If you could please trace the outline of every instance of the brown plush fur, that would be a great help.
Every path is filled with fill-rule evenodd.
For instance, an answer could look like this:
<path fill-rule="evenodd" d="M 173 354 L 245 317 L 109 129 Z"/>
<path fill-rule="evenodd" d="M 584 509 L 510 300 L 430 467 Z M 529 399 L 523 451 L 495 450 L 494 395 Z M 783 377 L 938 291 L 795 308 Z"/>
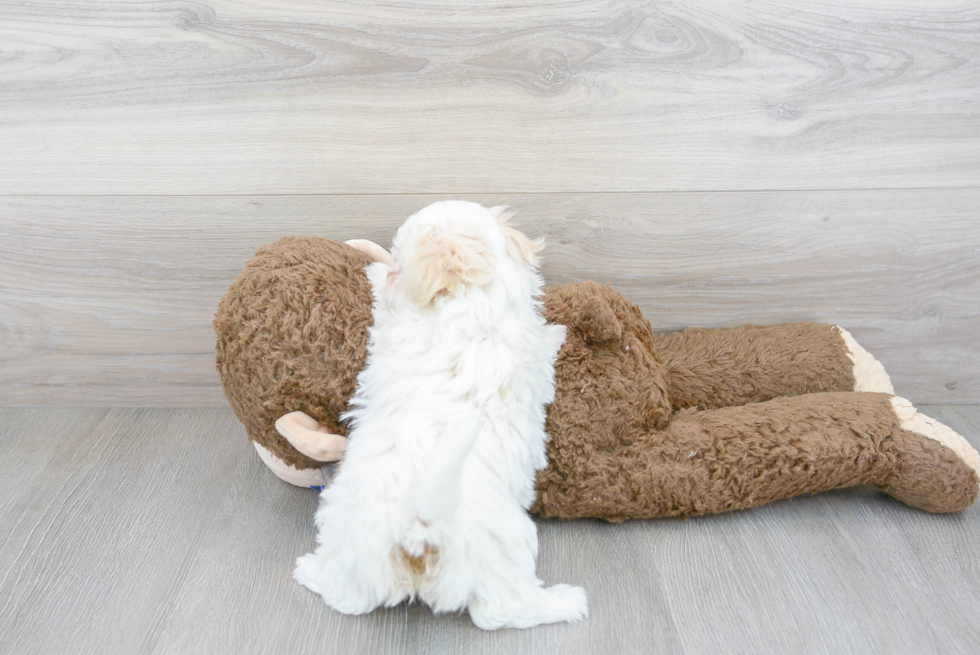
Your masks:
<path fill-rule="evenodd" d="M 807 393 L 854 390 L 853 365 L 847 357 L 847 349 L 837 329 L 827 325 L 802 322 L 772 326 L 751 326 L 722 330 L 703 330 L 693 327 L 681 332 L 653 336 L 653 348 L 663 359 L 666 366 L 671 402 L 675 410 L 689 408 L 708 409 L 740 405 Z"/>
<path fill-rule="evenodd" d="M 367 329 L 372 323 L 372 292 L 363 269 L 373 260 L 344 244 L 319 238 L 287 237 L 259 249 L 220 302 L 214 322 L 216 335 L 217 367 L 227 398 L 251 440 L 261 444 L 285 462 L 297 468 L 316 468 L 323 464 L 296 451 L 275 429 L 275 420 L 288 412 L 301 410 L 313 417 L 335 434 L 346 435 L 346 426 L 338 420 L 355 390 L 357 373 L 363 368 L 366 357 Z"/>
<path fill-rule="evenodd" d="M 853 367 L 839 332 L 831 326 L 804 323 L 655 335 L 637 307 L 607 286 L 585 282 L 546 289 L 545 314 L 549 321 L 569 326 L 568 336 L 556 363 L 556 397 L 548 411 L 549 466 L 538 475 L 536 512 L 546 517 L 595 517 L 610 520 L 707 514 L 749 507 L 796 495 L 871 483 L 906 503 L 936 513 L 969 507 L 977 496 L 978 478 L 952 451 L 937 442 L 901 429 L 887 394 L 854 393 Z M 222 301 L 215 319 L 219 370 L 227 396 L 251 438 L 299 469 L 321 465 L 295 451 L 274 429 L 275 420 L 289 411 L 303 410 L 337 434 L 346 434 L 338 419 L 354 390 L 356 375 L 365 362 L 367 329 L 371 323 L 371 292 L 363 269 L 369 258 L 342 244 L 321 239 L 288 238 L 260 249 Z"/>

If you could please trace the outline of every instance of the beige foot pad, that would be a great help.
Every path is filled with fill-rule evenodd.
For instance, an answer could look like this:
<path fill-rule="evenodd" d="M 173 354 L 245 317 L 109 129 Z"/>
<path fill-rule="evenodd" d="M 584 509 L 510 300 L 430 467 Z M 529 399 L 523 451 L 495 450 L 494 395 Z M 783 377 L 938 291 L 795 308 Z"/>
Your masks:
<path fill-rule="evenodd" d="M 980 492 L 980 454 L 960 435 L 947 426 L 918 412 L 910 402 L 902 398 L 892 397 L 891 403 L 899 422 L 899 428 L 884 449 L 886 455 L 893 458 L 894 465 L 888 477 L 878 487 L 906 504 L 926 511 L 940 513 L 957 511 L 970 507 Z"/>
<path fill-rule="evenodd" d="M 849 357 L 854 367 L 853 372 L 855 380 L 855 386 L 854 391 L 861 392 L 874 392 L 894 394 L 894 389 L 889 377 L 882 364 L 875 359 L 868 351 L 858 344 L 848 331 L 838 326 L 836 326 L 845 342 Z"/>
<path fill-rule="evenodd" d="M 317 461 L 329 462 L 338 461 L 342 456 L 346 448 L 347 442 L 346 437 L 331 433 L 316 420 L 300 410 L 286 414 L 277 420 L 275 426 L 277 431 L 297 450 L 303 454 Z"/>
<path fill-rule="evenodd" d="M 287 464 L 265 448 L 257 443 L 253 443 L 261 459 L 277 477 L 290 484 L 301 487 L 323 487 L 329 483 L 329 475 L 323 468 L 305 469 L 297 469 Z"/>

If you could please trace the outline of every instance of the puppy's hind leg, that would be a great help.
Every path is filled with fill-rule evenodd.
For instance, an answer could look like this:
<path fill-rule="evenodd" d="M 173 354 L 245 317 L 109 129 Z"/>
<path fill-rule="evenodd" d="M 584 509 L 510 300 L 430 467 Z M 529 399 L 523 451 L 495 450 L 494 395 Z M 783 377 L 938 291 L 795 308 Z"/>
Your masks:
<path fill-rule="evenodd" d="M 468 609 L 474 624 L 483 629 L 490 630 L 507 627 L 514 628 L 527 628 L 546 623 L 565 622 L 577 622 L 588 616 L 586 591 L 582 588 L 560 583 L 548 588 L 542 588 L 539 581 L 521 584 L 518 589 L 502 584 L 484 588 L 471 599 Z"/>

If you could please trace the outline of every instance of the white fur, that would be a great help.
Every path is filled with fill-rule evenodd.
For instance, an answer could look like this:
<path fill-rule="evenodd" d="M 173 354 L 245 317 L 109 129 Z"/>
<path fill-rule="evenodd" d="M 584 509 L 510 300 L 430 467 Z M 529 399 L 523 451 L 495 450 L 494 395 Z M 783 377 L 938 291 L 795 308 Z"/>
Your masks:
<path fill-rule="evenodd" d="M 534 266 L 537 245 L 507 226 L 502 211 L 456 201 L 437 203 L 412 216 L 397 233 L 392 252 L 395 264 L 375 263 L 367 268 L 374 292 L 374 325 L 370 331 L 367 366 L 361 373 L 348 417 L 352 423 L 347 451 L 331 486 L 324 490 L 316 517 L 318 546 L 315 552 L 298 559 L 294 579 L 322 596 L 327 604 L 342 613 L 359 614 L 419 597 L 437 612 L 467 610 L 480 628 L 528 627 L 547 622 L 577 621 L 588 614 L 584 589 L 561 584 L 545 589 L 535 575 L 538 534 L 527 512 L 534 499 L 534 472 L 546 465 L 545 407 L 554 396 L 554 362 L 565 335 L 565 327 L 547 326 L 540 311 L 541 280 Z M 435 294 L 418 292 L 418 279 L 431 279 L 431 270 L 415 270 L 422 266 L 445 267 L 448 282 Z M 447 254 L 433 259 L 419 255 L 435 244 Z"/>

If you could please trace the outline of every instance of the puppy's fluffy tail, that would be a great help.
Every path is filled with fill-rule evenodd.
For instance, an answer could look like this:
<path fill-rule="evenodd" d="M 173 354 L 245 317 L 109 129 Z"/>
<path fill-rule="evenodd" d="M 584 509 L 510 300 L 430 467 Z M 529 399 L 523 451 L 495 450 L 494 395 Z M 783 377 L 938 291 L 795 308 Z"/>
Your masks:
<path fill-rule="evenodd" d="M 474 410 L 458 420 L 450 423 L 425 454 L 421 468 L 409 486 L 404 506 L 407 529 L 401 545 L 407 554 L 421 557 L 431 545 L 427 540 L 431 525 L 439 521 L 448 521 L 453 517 L 458 503 L 460 479 L 464 462 L 472 449 L 477 439 L 484 415 L 482 410 Z"/>

